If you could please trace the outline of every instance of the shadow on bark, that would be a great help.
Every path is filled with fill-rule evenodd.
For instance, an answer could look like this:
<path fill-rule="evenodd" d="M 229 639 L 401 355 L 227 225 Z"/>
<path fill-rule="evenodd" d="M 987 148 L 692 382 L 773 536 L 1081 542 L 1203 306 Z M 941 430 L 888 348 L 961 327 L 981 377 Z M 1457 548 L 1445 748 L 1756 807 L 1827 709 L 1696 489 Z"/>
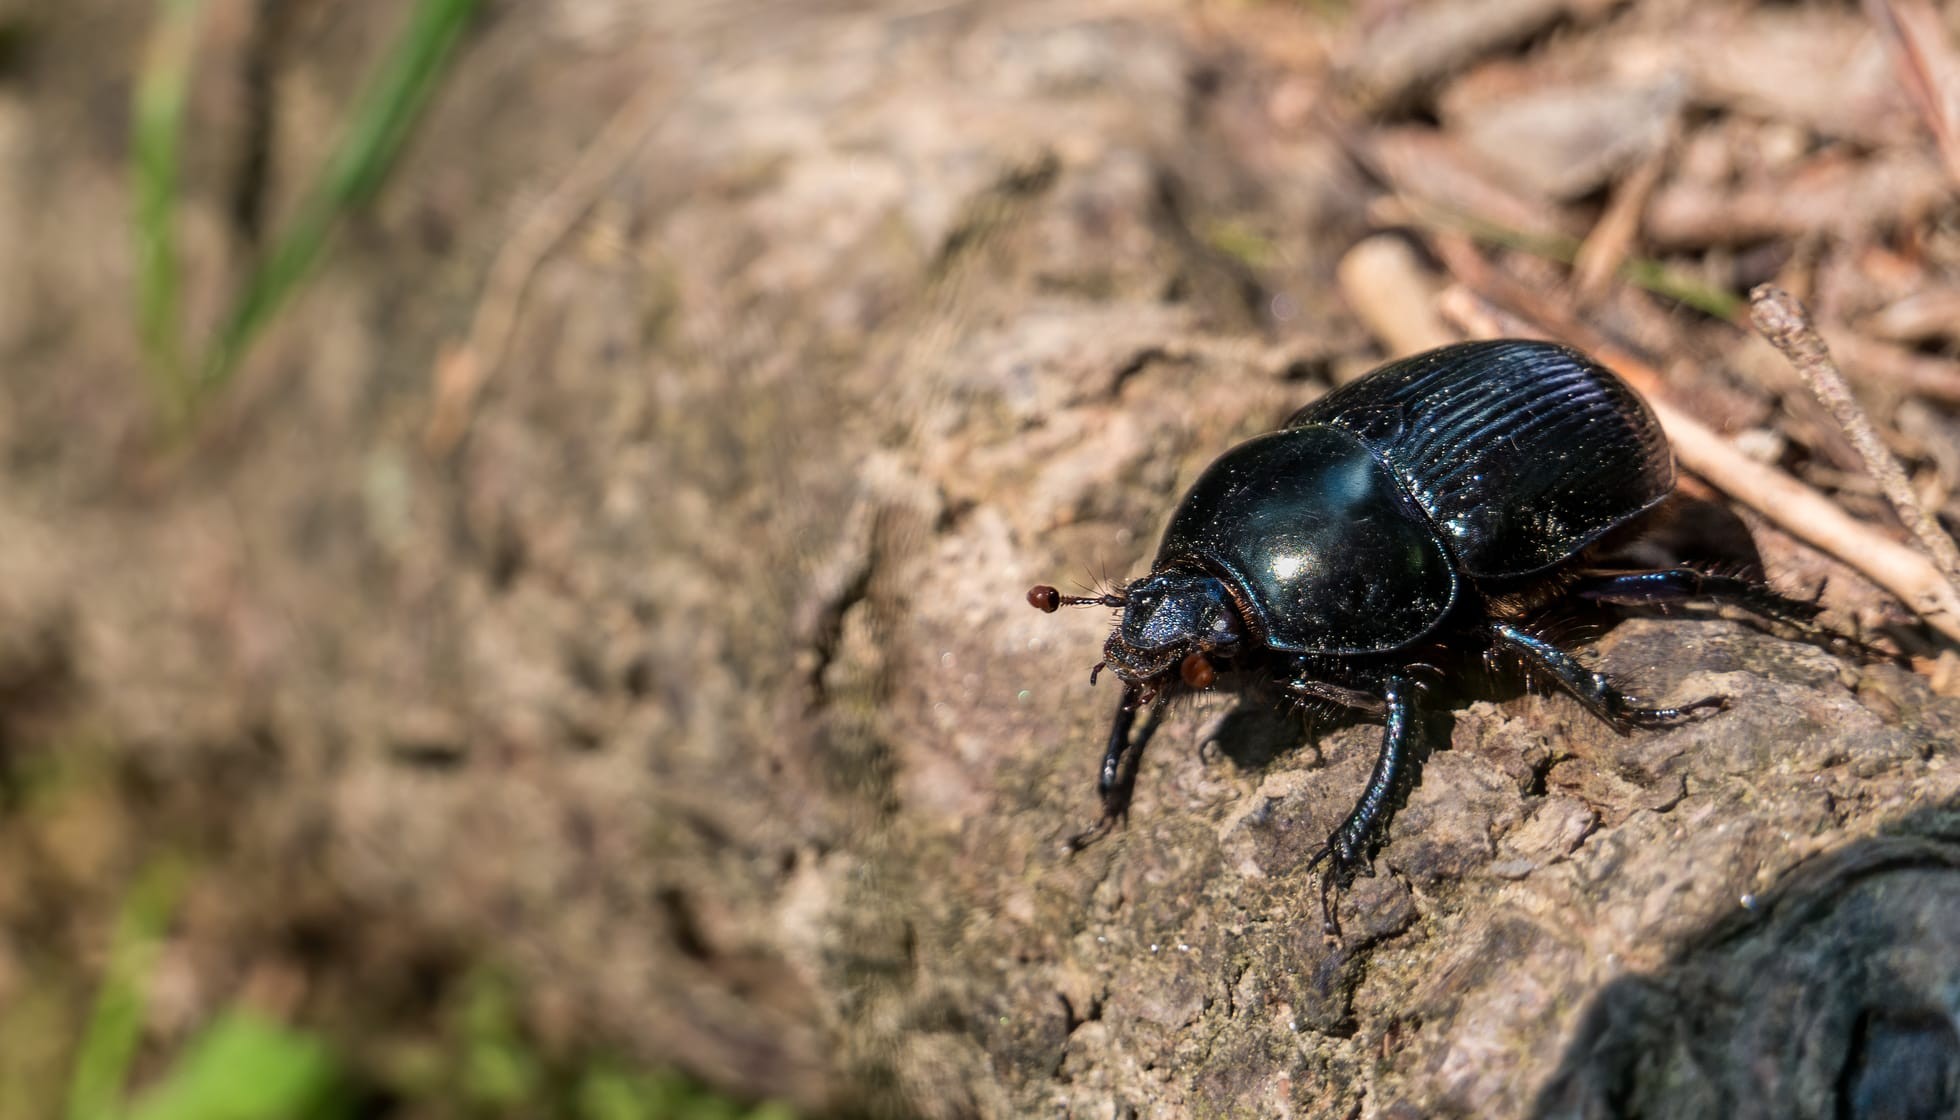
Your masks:
<path fill-rule="evenodd" d="M 1936 1118 L 1960 1115 L 1960 802 L 1908 816 L 1884 834 L 1809 860 L 1790 873 L 1774 890 L 1705 930 L 1658 975 L 1626 977 L 1608 986 L 1593 999 L 1558 1070 L 1539 1095 L 1534 1114 L 1543 1118 L 1698 1117 Z"/>

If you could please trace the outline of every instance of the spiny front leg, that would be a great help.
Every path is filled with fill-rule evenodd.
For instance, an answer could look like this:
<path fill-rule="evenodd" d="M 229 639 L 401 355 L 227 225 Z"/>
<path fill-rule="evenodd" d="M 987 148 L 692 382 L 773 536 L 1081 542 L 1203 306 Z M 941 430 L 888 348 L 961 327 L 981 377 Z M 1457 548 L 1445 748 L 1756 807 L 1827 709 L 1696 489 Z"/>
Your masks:
<path fill-rule="evenodd" d="M 1098 777 L 1098 790 L 1103 812 L 1096 824 L 1069 839 L 1070 850 L 1079 850 L 1105 836 L 1116 824 L 1127 816 L 1142 751 L 1154 733 L 1163 701 L 1161 695 L 1150 706 L 1149 718 L 1133 742 L 1131 733 L 1137 710 L 1145 704 L 1136 685 L 1125 689 L 1113 719 Z"/>
<path fill-rule="evenodd" d="M 1381 716 L 1385 711 L 1385 704 L 1381 698 L 1362 691 L 1326 682 L 1302 678 L 1291 681 L 1284 686 L 1287 692 L 1304 700 L 1319 700 L 1354 709 L 1370 715 Z"/>
<path fill-rule="evenodd" d="M 1506 622 L 1493 622 L 1489 630 L 1496 644 L 1519 655 L 1529 667 L 1549 677 L 1601 719 L 1622 733 L 1633 729 L 1671 726 L 1729 706 L 1728 697 L 1710 696 L 1679 707 L 1644 707 L 1619 690 L 1606 675 L 1588 670 L 1573 655 L 1550 642 L 1530 634 Z"/>
<path fill-rule="evenodd" d="M 1333 887 L 1346 888 L 1357 875 L 1373 876 L 1372 862 L 1400 797 L 1414 780 L 1422 759 L 1416 742 L 1420 685 L 1405 675 L 1399 673 L 1388 678 L 1379 709 L 1370 704 L 1364 710 L 1380 710 L 1385 716 L 1385 727 L 1378 756 L 1364 792 L 1344 821 L 1330 835 L 1326 844 L 1308 863 L 1309 871 L 1324 861 L 1329 865 L 1320 882 L 1324 930 L 1333 936 L 1338 934 L 1330 897 Z"/>

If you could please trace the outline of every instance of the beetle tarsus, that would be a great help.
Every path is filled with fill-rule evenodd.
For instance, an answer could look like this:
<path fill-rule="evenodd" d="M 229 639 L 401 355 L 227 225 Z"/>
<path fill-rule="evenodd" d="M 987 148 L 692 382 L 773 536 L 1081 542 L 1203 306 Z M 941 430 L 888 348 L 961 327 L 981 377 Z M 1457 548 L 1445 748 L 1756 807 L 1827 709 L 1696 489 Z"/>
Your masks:
<path fill-rule="evenodd" d="M 1079 852 L 1099 841 L 1111 833 L 1118 824 L 1127 822 L 1127 812 L 1114 814 L 1106 812 L 1095 824 L 1071 836 L 1066 842 L 1066 850 L 1071 853 Z"/>
<path fill-rule="evenodd" d="M 1660 708 L 1633 707 L 1624 695 L 1614 692 L 1620 705 L 1616 710 L 1617 721 L 1645 729 L 1662 728 L 1700 719 L 1728 709 L 1731 699 L 1723 695 L 1711 695 L 1683 705 Z"/>
<path fill-rule="evenodd" d="M 1319 893 L 1321 909 L 1323 937 L 1333 944 L 1339 944 L 1343 938 L 1338 922 L 1337 911 L 1332 899 L 1332 892 L 1334 888 L 1334 876 L 1331 868 L 1320 874 Z M 1310 873 L 1315 865 L 1328 858 L 1333 852 L 1331 845 L 1321 849 L 1308 863 Z"/>

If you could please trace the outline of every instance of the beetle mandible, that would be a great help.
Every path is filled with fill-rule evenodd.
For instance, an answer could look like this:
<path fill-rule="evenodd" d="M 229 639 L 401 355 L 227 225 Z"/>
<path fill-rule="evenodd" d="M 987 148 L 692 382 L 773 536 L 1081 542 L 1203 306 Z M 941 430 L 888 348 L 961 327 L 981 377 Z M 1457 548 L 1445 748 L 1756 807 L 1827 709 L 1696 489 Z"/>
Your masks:
<path fill-rule="evenodd" d="M 1029 603 L 1050 613 L 1063 604 L 1117 607 L 1122 613 L 1104 646 L 1102 662 L 1124 686 L 1100 771 L 1101 831 L 1125 814 L 1136 767 L 1130 732 L 1138 709 L 1155 708 L 1180 692 L 1211 688 L 1225 669 L 1240 679 L 1266 677 L 1297 698 L 1346 706 L 1385 724 L 1379 754 L 1362 795 L 1307 866 L 1329 864 L 1321 886 L 1325 917 L 1329 887 L 1369 874 L 1397 800 L 1413 782 L 1425 678 L 1453 657 L 1507 653 L 1621 732 L 1675 724 L 1726 707 L 1726 697 L 1709 696 L 1675 707 L 1646 707 L 1529 625 L 1534 614 L 1565 595 L 1621 605 L 1706 601 L 1732 604 L 1768 619 L 1805 626 L 1819 611 L 1754 581 L 1687 568 L 1614 572 L 1591 566 L 1609 544 L 1635 536 L 1675 487 L 1673 456 L 1652 410 L 1625 382 L 1583 354 L 1549 342 L 1504 340 L 1456 344 L 1391 363 L 1297 411 L 1281 428 L 1227 450 L 1200 475 L 1175 511 L 1148 575 L 1102 595 L 1065 596 L 1045 584 L 1029 591 Z"/>

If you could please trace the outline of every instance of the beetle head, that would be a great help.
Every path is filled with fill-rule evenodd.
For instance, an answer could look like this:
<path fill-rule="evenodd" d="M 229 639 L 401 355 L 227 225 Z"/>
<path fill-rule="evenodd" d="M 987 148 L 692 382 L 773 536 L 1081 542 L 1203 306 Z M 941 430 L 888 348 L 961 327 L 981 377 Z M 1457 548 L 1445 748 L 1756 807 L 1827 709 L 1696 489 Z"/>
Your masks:
<path fill-rule="evenodd" d="M 1209 575 L 1185 570 L 1157 573 L 1130 586 L 1125 592 L 1122 616 L 1104 646 L 1104 660 L 1112 671 L 1126 682 L 1150 689 L 1175 669 L 1187 686 L 1207 688 L 1215 678 L 1214 658 L 1228 659 L 1236 652 L 1244 632 L 1238 609 L 1221 581 Z"/>
<path fill-rule="evenodd" d="M 1063 605 L 1120 607 L 1124 612 L 1104 646 L 1104 659 L 1091 673 L 1091 681 L 1105 665 L 1130 687 L 1130 695 L 1146 702 L 1158 694 L 1174 669 L 1184 684 L 1194 688 L 1210 687 L 1216 677 L 1215 659 L 1231 659 L 1243 639 L 1244 629 L 1238 609 L 1222 582 L 1201 572 L 1175 570 L 1153 574 L 1120 591 L 1088 596 L 1064 596 L 1051 586 L 1039 585 L 1028 591 L 1028 602 L 1050 614 Z"/>

